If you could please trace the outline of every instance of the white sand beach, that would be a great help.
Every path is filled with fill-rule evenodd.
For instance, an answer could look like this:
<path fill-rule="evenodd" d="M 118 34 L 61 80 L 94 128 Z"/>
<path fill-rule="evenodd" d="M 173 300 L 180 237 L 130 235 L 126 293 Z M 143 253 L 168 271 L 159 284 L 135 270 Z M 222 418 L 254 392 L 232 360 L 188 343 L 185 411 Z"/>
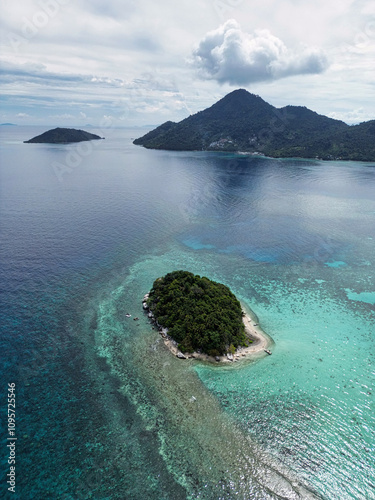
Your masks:
<path fill-rule="evenodd" d="M 205 354 L 197 352 L 183 354 L 178 348 L 176 342 L 172 340 L 169 336 L 164 334 L 160 331 L 165 344 L 174 355 L 182 359 L 186 359 L 193 358 L 198 360 L 216 363 L 231 363 L 241 361 L 257 354 L 263 353 L 267 357 L 266 349 L 267 351 L 272 343 L 271 338 L 266 335 L 255 321 L 243 310 L 244 313 L 243 320 L 245 327 L 245 331 L 249 340 L 252 341 L 248 347 L 240 347 L 235 351 L 234 356 L 226 355 L 215 357 Z"/>

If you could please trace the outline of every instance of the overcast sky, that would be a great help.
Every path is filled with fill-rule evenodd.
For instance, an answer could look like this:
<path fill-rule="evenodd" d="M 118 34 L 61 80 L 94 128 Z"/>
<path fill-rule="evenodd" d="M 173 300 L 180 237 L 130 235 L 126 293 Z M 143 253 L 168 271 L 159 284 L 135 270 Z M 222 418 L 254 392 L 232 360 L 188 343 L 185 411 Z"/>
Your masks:
<path fill-rule="evenodd" d="M 370 0 L 221 0 L 20 0 L 1 0 L 1 97 L 0 122 L 70 126 L 92 124 L 96 126 L 137 126 L 159 124 L 168 120 L 178 121 L 211 105 L 232 90 L 243 87 L 279 108 L 288 104 L 307 106 L 314 111 L 352 123 L 375 119 L 375 2 Z"/>

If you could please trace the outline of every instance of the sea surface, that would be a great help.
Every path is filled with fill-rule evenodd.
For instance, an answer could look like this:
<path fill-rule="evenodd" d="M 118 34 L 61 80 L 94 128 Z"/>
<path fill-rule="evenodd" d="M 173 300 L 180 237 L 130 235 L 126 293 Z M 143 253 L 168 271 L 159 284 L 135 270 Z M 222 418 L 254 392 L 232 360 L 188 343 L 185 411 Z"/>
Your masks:
<path fill-rule="evenodd" d="M 293 499 L 304 498 L 375 500 L 375 164 L 293 159 L 272 159 L 220 153 L 151 151 L 133 145 L 131 140 L 146 133 L 143 129 L 107 129 L 104 140 L 72 145 L 23 144 L 49 127 L 4 127 L 0 127 L 1 337 L 1 473 L 0 498 L 68 500 Z M 272 356 L 260 354 L 254 359 L 224 367 L 173 358 L 143 313 L 141 300 L 156 278 L 176 269 L 188 270 L 228 285 L 273 341 Z M 7 491 L 8 458 L 7 383 L 16 383 L 16 494 Z"/>

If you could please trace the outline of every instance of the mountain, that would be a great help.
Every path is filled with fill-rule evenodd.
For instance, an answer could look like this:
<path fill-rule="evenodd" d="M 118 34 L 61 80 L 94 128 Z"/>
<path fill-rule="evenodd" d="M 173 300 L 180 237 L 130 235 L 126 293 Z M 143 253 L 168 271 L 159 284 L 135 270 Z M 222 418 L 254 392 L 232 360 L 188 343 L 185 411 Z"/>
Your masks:
<path fill-rule="evenodd" d="M 97 135 L 86 132 L 86 131 L 67 128 L 56 128 L 48 131 L 27 141 L 24 141 L 24 143 L 42 143 L 63 144 L 94 140 L 103 139 Z"/>
<path fill-rule="evenodd" d="M 375 161 L 375 121 L 367 122 L 352 127 L 343 122 L 321 115 L 304 107 L 291 105 L 281 108 L 276 108 L 257 96 L 243 89 L 239 89 L 232 92 L 209 108 L 192 115 L 178 123 L 168 121 L 140 138 L 136 139 L 133 143 L 152 149 L 178 150 L 233 151 L 243 151 L 275 157 L 295 157 L 368 161 Z"/>

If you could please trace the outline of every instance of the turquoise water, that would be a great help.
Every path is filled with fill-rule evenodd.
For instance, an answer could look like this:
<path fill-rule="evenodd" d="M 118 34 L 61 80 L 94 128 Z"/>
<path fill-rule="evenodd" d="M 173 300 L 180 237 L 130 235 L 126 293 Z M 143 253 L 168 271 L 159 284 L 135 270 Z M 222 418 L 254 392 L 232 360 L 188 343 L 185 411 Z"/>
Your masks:
<path fill-rule="evenodd" d="M 130 144 L 140 131 L 112 130 L 59 181 L 53 163 L 66 161 L 68 153 L 77 153 L 73 146 L 22 145 L 22 141 L 37 134 L 36 130 L 16 129 L 2 131 L 1 157 L 2 273 L 2 380 L 17 383 L 18 404 L 17 485 L 19 498 L 104 499 L 271 499 L 282 498 L 375 499 L 374 343 L 375 321 L 374 296 L 375 164 L 268 159 L 209 153 L 181 153 L 148 151 Z M 185 269 L 227 284 L 274 340 L 273 355 L 222 367 L 173 358 L 143 314 L 141 300 L 156 278 L 174 269 Z"/>
<path fill-rule="evenodd" d="M 357 293 L 350 290 L 346 290 L 348 298 L 351 300 L 362 302 L 374 305 L 375 303 L 375 292 L 363 292 Z"/>

